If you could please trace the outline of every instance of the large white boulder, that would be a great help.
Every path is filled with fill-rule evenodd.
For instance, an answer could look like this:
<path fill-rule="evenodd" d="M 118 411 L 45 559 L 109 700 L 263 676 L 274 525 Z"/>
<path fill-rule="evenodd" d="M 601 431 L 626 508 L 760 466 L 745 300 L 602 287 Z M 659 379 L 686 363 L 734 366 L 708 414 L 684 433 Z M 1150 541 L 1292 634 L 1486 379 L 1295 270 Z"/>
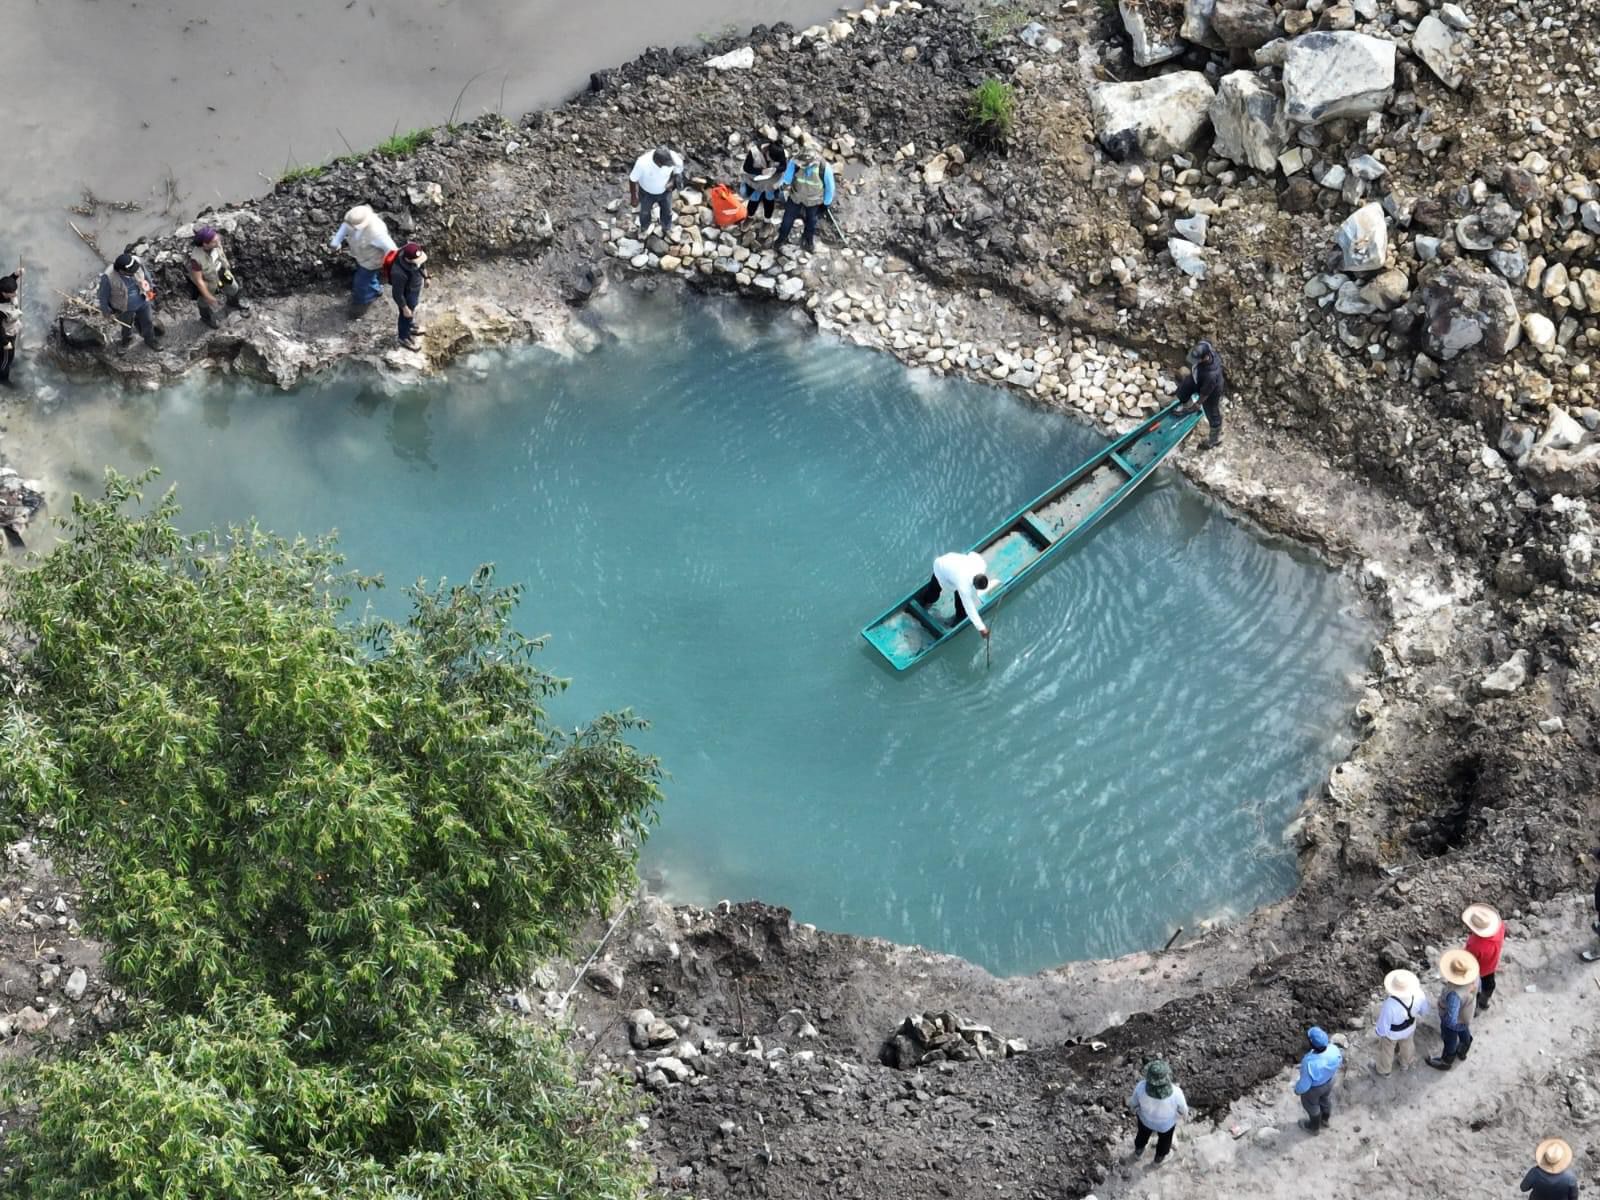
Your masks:
<path fill-rule="evenodd" d="M 1215 93 L 1202 72 L 1180 71 L 1142 81 L 1093 85 L 1090 92 L 1091 110 L 1097 135 L 1102 144 L 1113 151 L 1125 145 L 1130 136 L 1147 158 L 1160 159 L 1191 148 L 1203 131 Z"/>
<path fill-rule="evenodd" d="M 1269 85 L 1252 71 L 1237 71 L 1223 77 L 1208 112 L 1215 131 L 1215 151 L 1224 157 L 1258 171 L 1272 173 L 1288 142 L 1288 127 L 1280 101 Z"/>
<path fill-rule="evenodd" d="M 1289 44 L 1283 68 L 1286 117 L 1297 124 L 1315 124 L 1340 117 L 1364 115 L 1381 110 L 1389 100 L 1395 77 L 1395 43 L 1386 39 L 1352 32 L 1312 32 L 1299 37 Z"/>
<path fill-rule="evenodd" d="M 1119 0 L 1119 11 L 1125 28 L 1129 35 L 1133 58 L 1137 65 L 1147 67 L 1177 57 L 1186 49 L 1174 23 L 1165 29 L 1159 28 L 1148 11 L 1148 5 L 1142 0 Z"/>
<path fill-rule="evenodd" d="M 1419 24 L 1412 38 L 1412 50 L 1441 82 L 1454 91 L 1460 86 L 1470 53 L 1470 40 L 1467 35 L 1452 28 L 1437 16 L 1429 13 Z"/>

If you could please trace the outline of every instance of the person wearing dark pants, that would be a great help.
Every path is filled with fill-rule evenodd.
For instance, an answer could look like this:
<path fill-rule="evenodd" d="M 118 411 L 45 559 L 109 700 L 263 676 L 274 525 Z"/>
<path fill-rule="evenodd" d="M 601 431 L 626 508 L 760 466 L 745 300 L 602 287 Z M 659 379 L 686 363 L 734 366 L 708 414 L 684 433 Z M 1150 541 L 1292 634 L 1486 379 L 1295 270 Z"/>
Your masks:
<path fill-rule="evenodd" d="M 1443 1054 L 1427 1058 L 1428 1066 L 1441 1070 L 1450 1070 L 1457 1059 L 1466 1060 L 1472 1045 L 1471 1021 L 1476 1008 L 1475 998 L 1477 990 L 1478 966 L 1473 956 L 1464 949 L 1457 948 L 1445 952 L 1439 960 L 1439 970 L 1445 984 L 1439 1008 L 1440 1029 L 1443 1042 Z"/>
<path fill-rule="evenodd" d="M 803 218 L 801 248 L 809 253 L 815 250 L 815 235 L 821 212 L 833 203 L 836 183 L 833 171 L 821 158 L 814 146 L 807 144 L 790 160 L 779 183 L 787 189 L 785 209 L 776 243 L 781 246 L 786 243 L 797 218 Z"/>
<path fill-rule="evenodd" d="M 102 313 L 116 321 L 122 329 L 121 344 L 125 346 L 131 341 L 135 328 L 150 349 L 160 349 L 157 339 L 161 332 L 155 324 L 153 314 L 155 290 L 145 266 L 133 254 L 125 252 L 117 257 L 100 277 L 98 288 L 99 307 Z"/>
<path fill-rule="evenodd" d="M 778 199 L 779 182 L 787 169 L 788 156 L 781 140 L 774 138 L 750 143 L 741 169 L 740 195 L 748 201 L 748 212 L 752 217 L 760 207 L 768 221 L 773 217 Z"/>
<path fill-rule="evenodd" d="M 1179 379 L 1177 390 L 1180 406 L 1173 411 L 1175 416 L 1184 416 L 1203 408 L 1211 433 L 1203 448 L 1212 449 L 1222 442 L 1223 423 L 1222 404 L 1225 388 L 1225 381 L 1220 354 L 1208 340 L 1201 340 L 1188 356 L 1189 371 Z"/>
<path fill-rule="evenodd" d="M 1307 1119 L 1301 1122 L 1302 1127 L 1313 1133 L 1318 1133 L 1330 1123 L 1333 1106 L 1332 1093 L 1337 1074 L 1343 1063 L 1343 1053 L 1340 1047 L 1331 1044 L 1329 1036 L 1321 1027 L 1313 1026 L 1306 1033 L 1311 1049 L 1301 1058 L 1299 1075 L 1294 1088 L 1307 1114 Z"/>
<path fill-rule="evenodd" d="M 1153 1136 L 1156 1140 L 1156 1150 L 1152 1165 L 1160 1165 L 1170 1153 L 1177 1124 L 1189 1111 L 1182 1089 L 1176 1085 L 1170 1065 L 1161 1060 L 1153 1060 L 1146 1065 L 1142 1079 L 1135 1086 L 1127 1105 L 1136 1115 L 1137 1127 L 1134 1139 L 1134 1158 L 1139 1157 Z"/>
<path fill-rule="evenodd" d="M 428 257 L 417 242 L 407 242 L 391 266 L 390 279 L 393 297 L 398 311 L 398 340 L 401 347 L 410 350 L 421 349 L 414 337 L 426 332 L 416 325 L 416 314 L 425 287 L 428 281 L 425 266 Z"/>
<path fill-rule="evenodd" d="M 1479 989 L 1475 1005 L 1479 1011 L 1488 1010 L 1495 988 L 1495 978 L 1506 935 L 1504 923 L 1495 911 L 1486 905 L 1474 904 L 1463 911 L 1462 920 L 1469 930 L 1466 949 L 1477 962 L 1479 970 Z"/>
<path fill-rule="evenodd" d="M 989 631 L 979 615 L 980 601 L 978 596 L 990 586 L 985 559 L 976 552 L 951 552 L 934 559 L 932 576 L 928 584 L 916 594 L 915 599 L 930 611 L 944 590 L 953 593 L 954 623 L 967 619 L 984 639 L 989 638 Z"/>
<path fill-rule="evenodd" d="M 209 225 L 203 225 L 195 229 L 185 262 L 192 294 L 196 300 L 201 320 L 208 328 L 219 328 L 217 312 L 225 299 L 228 306 L 248 313 L 250 304 L 243 294 L 217 230 Z"/>
<path fill-rule="evenodd" d="M 0 386 L 14 387 L 11 375 L 21 331 L 20 282 L 25 270 L 20 264 L 14 273 L 0 278 Z"/>
<path fill-rule="evenodd" d="M 673 228 L 672 201 L 674 192 L 683 182 L 684 163 L 681 156 L 664 146 L 640 155 L 630 172 L 629 181 L 630 200 L 638 211 L 639 229 L 641 236 L 649 232 L 653 212 L 658 212 L 662 235 L 668 236 Z"/>

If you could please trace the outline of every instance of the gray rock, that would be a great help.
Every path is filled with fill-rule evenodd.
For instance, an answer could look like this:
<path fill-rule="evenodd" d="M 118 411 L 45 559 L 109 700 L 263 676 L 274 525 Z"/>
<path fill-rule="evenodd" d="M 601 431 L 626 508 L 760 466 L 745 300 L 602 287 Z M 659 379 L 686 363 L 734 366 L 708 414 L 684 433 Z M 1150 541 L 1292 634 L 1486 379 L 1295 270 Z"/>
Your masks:
<path fill-rule="evenodd" d="M 1479 685 L 1484 694 L 1492 696 L 1509 696 L 1521 688 L 1527 680 L 1529 655 L 1525 649 L 1519 649 L 1512 657 L 1482 678 Z"/>
<path fill-rule="evenodd" d="M 1508 421 L 1503 425 L 1497 445 L 1501 455 L 1520 467 L 1524 458 L 1529 454 L 1535 445 L 1536 433 L 1532 427 L 1524 423 Z"/>
<path fill-rule="evenodd" d="M 1356 177 L 1366 181 L 1374 181 L 1387 174 L 1387 168 L 1373 156 L 1369 154 L 1362 154 L 1350 160 L 1349 167 Z"/>
<path fill-rule="evenodd" d="M 83 968 L 79 967 L 73 970 L 66 981 L 62 986 L 62 990 L 68 999 L 75 1002 L 82 999 L 87 989 L 88 979 L 86 972 Z"/>
<path fill-rule="evenodd" d="M 1520 342 L 1522 328 L 1513 291 L 1504 279 L 1481 268 L 1460 261 L 1437 273 L 1422 289 L 1423 318 L 1422 333 L 1423 349 L 1437 360 L 1449 361 L 1476 347 L 1493 356 L 1503 357 Z"/>
<path fill-rule="evenodd" d="M 1280 37 L 1270 41 L 1252 52 L 1252 61 L 1259 67 L 1273 66 L 1280 67 L 1284 64 L 1291 43 L 1289 39 Z"/>
<path fill-rule="evenodd" d="M 1536 448 L 1549 446 L 1558 449 L 1571 449 L 1581 445 L 1587 430 L 1558 404 L 1550 404 L 1547 410 L 1547 425 L 1537 444 Z"/>
<path fill-rule="evenodd" d="M 1185 274 L 1198 279 L 1205 279 L 1208 268 L 1203 251 L 1193 243 L 1182 238 L 1168 238 L 1168 248 L 1175 265 Z"/>
<path fill-rule="evenodd" d="M 1414 240 L 1414 245 L 1419 261 L 1432 261 L 1437 257 L 1441 242 L 1439 238 L 1426 235 L 1418 235 Z"/>
<path fill-rule="evenodd" d="M 1552 348 L 1556 341 L 1556 327 L 1548 318 L 1538 313 L 1529 313 L 1523 317 L 1523 332 L 1529 343 L 1536 349 L 1542 352 Z"/>
<path fill-rule="evenodd" d="M 1277 14 L 1273 7 L 1259 0 L 1217 0 L 1210 18 L 1210 29 L 1225 47 L 1231 49 L 1254 50 L 1277 38 L 1280 32 Z"/>
<path fill-rule="evenodd" d="M 1515 284 L 1520 284 L 1527 274 L 1529 267 L 1526 255 L 1521 249 L 1507 251 L 1503 250 L 1490 251 L 1488 258 L 1491 265 L 1502 277 Z"/>
<path fill-rule="evenodd" d="M 1163 31 L 1152 28 L 1143 3 L 1131 4 L 1126 0 L 1119 0 L 1119 11 L 1125 28 L 1129 35 L 1134 59 L 1137 65 L 1146 67 L 1174 58 L 1183 53 L 1185 47 L 1175 28 Z"/>
<path fill-rule="evenodd" d="M 1582 203 L 1579 211 L 1581 222 L 1585 230 L 1594 235 L 1600 235 L 1600 201 L 1589 200 Z"/>
<path fill-rule="evenodd" d="M 623 969 L 615 963 L 608 960 L 604 960 L 594 964 L 585 975 L 585 981 L 591 989 L 603 995 L 616 996 L 621 992 L 624 981 Z"/>
<path fill-rule="evenodd" d="M 1283 71 L 1286 117 L 1297 124 L 1317 124 L 1340 117 L 1361 116 L 1381 110 L 1389 100 L 1395 77 L 1395 44 L 1387 40 L 1353 32 L 1314 32 L 1295 39 L 1288 48 Z"/>
<path fill-rule="evenodd" d="M 645 1050 L 655 1047 L 666 1046 L 678 1040 L 678 1032 L 669 1022 L 659 1019 L 648 1009 L 638 1009 L 630 1013 L 628 1017 L 630 1042 L 636 1049 Z"/>
<path fill-rule="evenodd" d="M 1288 141 L 1288 125 L 1279 99 L 1270 86 L 1252 71 L 1237 71 L 1224 76 L 1210 105 L 1210 118 L 1215 130 L 1215 150 L 1217 154 L 1261 172 L 1273 173 Z"/>
<path fill-rule="evenodd" d="M 1410 280 L 1404 271 L 1397 269 L 1388 269 L 1382 271 L 1361 290 L 1362 298 L 1376 310 L 1387 312 L 1404 302 L 1410 292 Z"/>
<path fill-rule="evenodd" d="M 1178 234 L 1197 246 L 1205 247 L 1209 220 L 1207 214 L 1201 213 L 1194 216 L 1174 221 L 1174 227 Z"/>
<path fill-rule="evenodd" d="M 1572 450 L 1564 450 L 1551 446 L 1540 446 L 1531 451 L 1521 467 L 1532 490 L 1546 496 L 1560 494 L 1574 497 L 1594 495 L 1600 488 L 1600 444 L 1591 444 Z"/>
<path fill-rule="evenodd" d="M 622 238 L 617 241 L 616 252 L 617 257 L 631 260 L 644 251 L 644 244 L 634 238 Z"/>
<path fill-rule="evenodd" d="M 1212 19 L 1218 0 L 1185 0 L 1185 15 L 1180 31 L 1181 36 L 1190 43 L 1218 51 L 1226 48 L 1219 36 L 1212 30 Z"/>
<path fill-rule="evenodd" d="M 1336 240 L 1342 252 L 1342 269 L 1348 272 L 1363 273 L 1382 269 L 1386 261 L 1388 246 L 1388 230 L 1387 221 L 1381 205 L 1374 201 L 1357 210 L 1341 225 L 1336 235 Z"/>
<path fill-rule="evenodd" d="M 1479 252 L 1490 250 L 1494 247 L 1496 239 L 1485 230 L 1478 214 L 1474 213 L 1461 218 L 1456 222 L 1454 230 L 1456 242 L 1462 249 Z"/>
<path fill-rule="evenodd" d="M 1438 79 L 1454 91 L 1460 87 L 1470 53 L 1470 39 L 1430 13 L 1421 21 L 1412 37 L 1412 50 Z"/>
<path fill-rule="evenodd" d="M 1439 14 L 1445 23 L 1454 29 L 1463 31 L 1471 28 L 1475 22 L 1459 6 L 1453 3 L 1444 3 L 1439 10 Z"/>
<path fill-rule="evenodd" d="M 1141 82 L 1096 84 L 1090 90 L 1091 109 L 1098 139 L 1109 149 L 1131 138 L 1148 158 L 1161 159 L 1188 149 L 1198 140 L 1207 123 L 1214 92 L 1202 72 L 1179 71 Z"/>
<path fill-rule="evenodd" d="M 1365 296 L 1363 287 L 1354 281 L 1348 280 L 1339 286 L 1334 306 L 1336 311 L 1342 315 L 1359 316 L 1370 315 L 1377 311 L 1377 305 Z"/>
<path fill-rule="evenodd" d="M 15 1032 L 21 1034 L 40 1034 L 49 1026 L 49 1016 L 30 1005 L 23 1008 L 11 1017 L 12 1027 Z"/>

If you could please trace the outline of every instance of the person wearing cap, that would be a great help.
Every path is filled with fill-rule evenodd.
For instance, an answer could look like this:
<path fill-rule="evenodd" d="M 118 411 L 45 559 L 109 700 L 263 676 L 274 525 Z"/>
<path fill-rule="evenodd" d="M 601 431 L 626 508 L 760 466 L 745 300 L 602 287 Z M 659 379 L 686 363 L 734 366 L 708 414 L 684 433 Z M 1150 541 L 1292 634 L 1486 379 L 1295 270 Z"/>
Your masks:
<path fill-rule="evenodd" d="M 1328 1034 L 1318 1025 L 1307 1030 L 1307 1038 L 1311 1048 L 1301 1059 L 1299 1075 L 1293 1088 L 1307 1114 L 1307 1119 L 1301 1122 L 1301 1126 L 1314 1134 L 1330 1123 L 1332 1110 L 1332 1092 L 1337 1074 L 1343 1064 L 1343 1050 L 1332 1044 Z"/>
<path fill-rule="evenodd" d="M 945 590 L 953 593 L 954 620 L 966 617 L 985 640 L 991 634 L 979 615 L 979 594 L 990 586 L 986 563 L 981 554 L 953 552 L 941 555 L 934 560 L 931 580 L 914 598 L 926 608 L 931 608 Z"/>
<path fill-rule="evenodd" d="M 417 242 L 408 242 L 401 250 L 390 271 L 392 294 L 398 310 L 398 339 L 401 347 L 411 350 L 421 349 L 414 338 L 426 332 L 415 324 L 416 312 L 427 281 L 425 266 L 428 257 Z"/>
<path fill-rule="evenodd" d="M 1429 1013 L 1429 1005 L 1420 981 L 1412 971 L 1401 969 L 1389 972 L 1384 981 L 1385 999 L 1379 1009 L 1375 1029 L 1377 1040 L 1375 1067 L 1376 1073 L 1385 1078 L 1391 1074 L 1397 1059 L 1403 1071 L 1415 1066 L 1416 1056 L 1414 1037 L 1417 1019 Z"/>
<path fill-rule="evenodd" d="M 637 208 L 640 235 L 648 233 L 652 218 L 652 210 L 658 210 L 663 237 L 670 233 L 673 225 L 672 208 L 673 193 L 682 184 L 684 165 L 683 157 L 663 146 L 639 155 L 629 175 L 630 202 Z"/>
<path fill-rule="evenodd" d="M 780 181 L 788 166 L 789 156 L 780 138 L 772 137 L 750 142 L 742 165 L 740 193 L 749 203 L 749 214 L 753 217 L 758 206 L 763 208 L 765 217 L 769 220 L 773 217 L 780 189 Z"/>
<path fill-rule="evenodd" d="M 26 270 L 19 264 L 13 273 L 0 278 L 0 386 L 15 387 L 11 375 L 22 326 L 22 317 L 20 305 L 20 281 Z"/>
<path fill-rule="evenodd" d="M 1579 1188 L 1577 1175 L 1570 1169 L 1574 1152 L 1565 1141 L 1551 1137 L 1540 1142 L 1535 1151 L 1535 1164 L 1522 1179 L 1519 1191 L 1531 1193 L 1530 1200 L 1578 1200 Z"/>
<path fill-rule="evenodd" d="M 1474 904 L 1463 910 L 1462 919 L 1470 932 L 1465 948 L 1477 961 L 1479 972 L 1479 989 L 1476 1001 L 1477 1011 L 1488 1009 L 1495 987 L 1495 976 L 1501 956 L 1506 934 L 1504 923 L 1495 910 L 1486 905 Z"/>
<path fill-rule="evenodd" d="M 1456 1060 L 1463 1060 L 1468 1056 L 1473 1040 L 1471 1022 L 1475 1009 L 1478 974 L 1477 960 L 1463 948 L 1445 951 L 1439 961 L 1438 968 L 1444 984 L 1440 999 L 1440 1028 L 1443 1041 L 1443 1053 L 1426 1059 L 1428 1066 L 1441 1070 L 1451 1070 Z"/>
<path fill-rule="evenodd" d="M 814 143 L 808 140 L 790 160 L 780 179 L 780 186 L 787 189 L 785 208 L 775 245 L 785 245 L 797 218 L 803 218 L 801 249 L 811 253 L 815 248 L 815 235 L 822 211 L 832 205 L 835 196 L 836 182 L 833 170 L 822 158 Z"/>
<path fill-rule="evenodd" d="M 1153 1165 L 1160 1165 L 1170 1152 L 1179 1118 L 1188 1117 L 1189 1111 L 1182 1089 L 1175 1084 L 1171 1067 L 1163 1060 L 1153 1060 L 1146 1065 L 1142 1079 L 1136 1084 L 1128 1101 L 1128 1108 L 1135 1113 L 1137 1123 L 1133 1156 L 1139 1157 L 1152 1137 L 1157 1138 Z"/>
<path fill-rule="evenodd" d="M 144 265 L 133 253 L 125 252 L 116 258 L 100 277 L 98 285 L 98 301 L 101 312 L 121 325 L 121 344 L 125 347 L 131 340 L 136 328 L 147 346 L 154 350 L 159 348 L 157 340 L 162 331 L 154 324 L 153 307 L 156 292 Z"/>
<path fill-rule="evenodd" d="M 1210 449 L 1220 444 L 1223 434 L 1222 401 L 1224 397 L 1225 381 L 1220 354 L 1209 340 L 1201 340 L 1187 356 L 1188 372 L 1178 381 L 1177 396 L 1182 402 L 1173 415 L 1182 416 L 1203 408 L 1210 430 L 1209 436 L 1203 448 Z"/>
<path fill-rule="evenodd" d="M 210 225 L 201 225 L 195 229 L 184 263 L 203 323 L 213 329 L 219 327 L 216 311 L 220 306 L 218 295 L 224 296 L 229 306 L 248 313 L 250 305 L 243 295 L 218 231 Z"/>
<path fill-rule="evenodd" d="M 358 205 L 349 209 L 330 242 L 331 249 L 346 248 L 355 261 L 356 267 L 352 282 L 350 315 L 354 318 L 363 315 L 382 292 L 382 272 L 398 255 L 398 248 L 381 217 L 368 205 Z"/>

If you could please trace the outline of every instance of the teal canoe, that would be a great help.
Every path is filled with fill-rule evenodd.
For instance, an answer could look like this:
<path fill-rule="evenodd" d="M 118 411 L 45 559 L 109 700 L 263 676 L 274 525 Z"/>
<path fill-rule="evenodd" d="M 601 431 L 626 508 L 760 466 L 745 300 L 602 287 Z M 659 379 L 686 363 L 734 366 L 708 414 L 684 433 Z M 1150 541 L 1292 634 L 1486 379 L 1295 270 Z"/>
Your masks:
<path fill-rule="evenodd" d="M 1076 469 L 969 548 L 985 558 L 991 585 L 979 600 L 984 613 L 1041 571 L 1045 565 L 1083 542 L 1096 525 L 1133 494 L 1200 421 L 1200 412 L 1174 417 L 1177 401 L 1089 458 Z M 915 597 L 925 582 L 862 629 L 863 636 L 898 671 L 914 666 L 968 625 L 966 618 L 956 616 L 953 596 L 943 592 L 933 606 L 924 606 Z"/>

